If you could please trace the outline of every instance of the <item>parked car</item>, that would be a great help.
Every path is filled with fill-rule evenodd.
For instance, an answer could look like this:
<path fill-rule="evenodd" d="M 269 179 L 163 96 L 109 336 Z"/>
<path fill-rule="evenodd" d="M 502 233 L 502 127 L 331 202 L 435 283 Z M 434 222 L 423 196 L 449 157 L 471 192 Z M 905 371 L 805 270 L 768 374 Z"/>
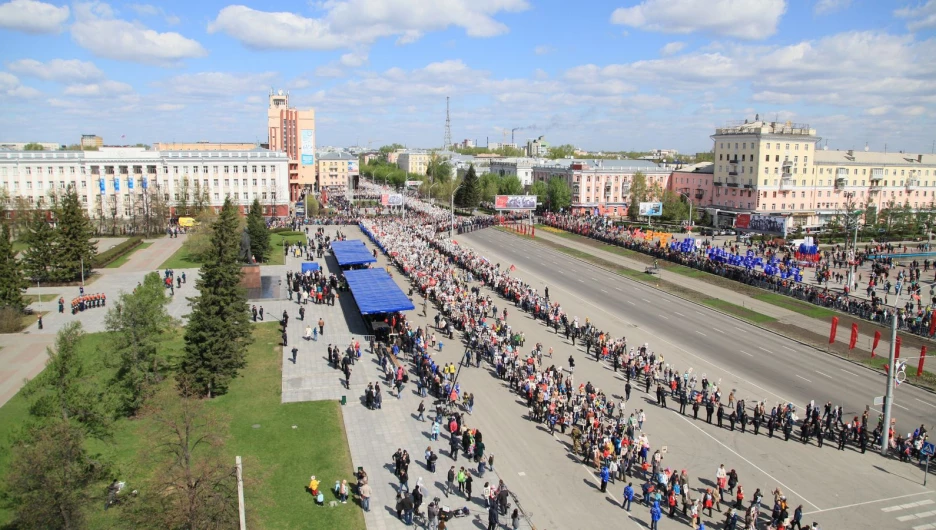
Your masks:
<path fill-rule="evenodd" d="M 700 234 L 703 236 L 710 237 L 715 235 L 715 231 L 713 229 L 709 228 L 705 228 L 700 231 Z"/>

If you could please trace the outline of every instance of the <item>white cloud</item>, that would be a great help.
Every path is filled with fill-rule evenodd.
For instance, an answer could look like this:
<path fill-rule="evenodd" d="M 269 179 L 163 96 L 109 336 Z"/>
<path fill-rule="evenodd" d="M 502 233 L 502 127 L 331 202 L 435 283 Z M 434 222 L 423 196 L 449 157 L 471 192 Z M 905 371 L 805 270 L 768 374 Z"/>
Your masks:
<path fill-rule="evenodd" d="M 48 81 L 53 81 L 65 83 L 74 82 L 86 82 L 100 79 L 104 77 L 103 73 L 94 63 L 75 59 L 66 60 L 62 59 L 54 59 L 45 63 L 32 59 L 21 59 L 8 64 L 8 68 L 12 71 L 22 75 L 33 77 Z"/>
<path fill-rule="evenodd" d="M 225 72 L 202 72 L 194 74 L 182 74 L 168 79 L 160 84 L 171 92 L 181 95 L 196 97 L 228 96 L 238 94 L 262 92 L 268 91 L 272 83 L 276 80 L 277 76 L 276 72 L 268 72 L 253 74 L 244 74 Z"/>
<path fill-rule="evenodd" d="M 156 110 L 161 111 L 168 112 L 181 110 L 185 108 L 185 105 L 181 104 L 161 104 L 156 106 Z"/>
<path fill-rule="evenodd" d="M 645 0 L 636 6 L 616 9 L 611 16 L 612 23 L 656 32 L 686 34 L 696 32 L 702 32 L 748 40 L 764 39 L 776 33 L 779 21 L 786 10 L 786 0 Z"/>
<path fill-rule="evenodd" d="M 518 12 L 530 8 L 526 0 L 445 0 L 329 0 L 320 4 L 325 12 L 321 18 L 309 18 L 296 13 L 259 11 L 243 5 L 231 5 L 222 9 L 208 28 L 209 33 L 225 32 L 246 46 L 259 49 L 306 49 L 327 50 L 369 45 L 381 38 L 398 36 L 397 44 L 407 44 L 419 39 L 426 32 L 443 30 L 453 26 L 463 28 L 468 35 L 474 37 L 489 37 L 507 33 L 508 27 L 492 17 L 503 12 Z"/>
<path fill-rule="evenodd" d="M 845 9 L 849 7 L 852 1 L 853 0 L 818 0 L 814 8 L 814 12 L 818 15 L 825 15 L 834 13 Z"/>
<path fill-rule="evenodd" d="M 59 33 L 69 17 L 70 9 L 66 6 L 60 7 L 50 4 L 34 0 L 13 0 L 0 6 L 0 27 L 35 34 Z"/>
<path fill-rule="evenodd" d="M 330 63 L 328 64 L 319 66 L 314 71 L 314 75 L 318 77 L 331 78 L 339 78 L 345 76 L 345 70 L 340 66 L 334 63 Z"/>
<path fill-rule="evenodd" d="M 345 66 L 354 68 L 362 66 L 368 62 L 368 54 L 359 52 L 353 52 L 344 54 L 340 58 L 340 63 Z"/>
<path fill-rule="evenodd" d="M 29 99 L 37 97 L 41 95 L 40 91 L 36 89 L 22 85 L 20 81 L 15 75 L 5 72 L 0 72 L 0 97 L 8 97 L 20 99 Z"/>
<path fill-rule="evenodd" d="M 556 51 L 553 47 L 546 45 L 539 45 L 534 48 L 534 53 L 537 55 L 546 55 L 552 53 Z"/>
<path fill-rule="evenodd" d="M 72 38 L 81 46 L 99 56 L 112 59 L 159 65 L 172 65 L 182 59 L 206 56 L 207 52 L 197 41 L 187 38 L 176 32 L 158 32 L 138 23 L 112 18 L 108 4 L 94 3 L 92 4 L 76 4 L 75 9 L 76 22 L 71 27 Z"/>
<path fill-rule="evenodd" d="M 151 4 L 130 4 L 128 7 L 135 12 L 138 16 L 145 17 L 153 17 L 158 16 L 163 18 L 167 24 L 173 25 L 177 24 L 181 21 L 178 16 L 167 14 L 165 10 L 161 7 L 155 6 Z"/>
<path fill-rule="evenodd" d="M 919 4 L 914 7 L 909 6 L 899 9 L 894 12 L 894 17 L 908 19 L 907 26 L 910 31 L 918 31 L 936 28 L 936 0 L 927 0 L 926 4 Z"/>
<path fill-rule="evenodd" d="M 84 97 L 110 97 L 121 94 L 127 94 L 133 92 L 133 87 L 126 83 L 117 81 L 108 80 L 97 83 L 77 84 L 70 85 L 65 88 L 64 93 L 66 95 Z"/>
<path fill-rule="evenodd" d="M 676 54 L 683 50 L 687 44 L 685 42 L 675 41 L 668 43 L 661 48 L 660 53 L 663 56 L 668 56 Z"/>

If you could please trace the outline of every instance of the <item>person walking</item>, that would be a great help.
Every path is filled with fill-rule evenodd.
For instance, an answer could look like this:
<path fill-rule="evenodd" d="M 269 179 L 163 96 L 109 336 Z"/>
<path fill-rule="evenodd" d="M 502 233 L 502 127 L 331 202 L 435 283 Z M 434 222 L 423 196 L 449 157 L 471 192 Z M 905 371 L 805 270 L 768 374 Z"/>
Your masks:
<path fill-rule="evenodd" d="M 632 482 L 629 482 L 625 488 L 623 492 L 623 499 L 622 506 L 625 510 L 629 512 L 631 508 L 632 501 L 635 493 L 633 487 Z"/>
<path fill-rule="evenodd" d="M 370 500 L 372 495 L 372 491 L 371 487 L 368 483 L 364 483 L 359 489 L 359 493 L 361 497 L 361 501 L 362 507 L 365 512 L 369 512 Z"/>
<path fill-rule="evenodd" d="M 453 488 L 456 477 L 456 473 L 455 466 L 451 466 L 447 474 L 446 479 L 445 487 L 443 489 L 443 494 L 448 497 Z"/>
<path fill-rule="evenodd" d="M 658 525 L 660 520 L 662 516 L 662 511 L 659 505 L 659 501 L 655 501 L 650 511 L 651 523 L 650 530 L 658 530 L 659 526 Z"/>
<path fill-rule="evenodd" d="M 324 329 L 325 323 L 324 319 L 320 317 L 318 321 L 319 334 L 324 336 Z"/>

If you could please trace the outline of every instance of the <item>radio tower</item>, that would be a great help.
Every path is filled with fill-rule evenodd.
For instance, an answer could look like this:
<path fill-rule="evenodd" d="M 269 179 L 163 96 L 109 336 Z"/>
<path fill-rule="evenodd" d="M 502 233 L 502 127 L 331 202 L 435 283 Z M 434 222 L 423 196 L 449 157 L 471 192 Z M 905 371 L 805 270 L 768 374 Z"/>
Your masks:
<path fill-rule="evenodd" d="M 446 113 L 445 130 L 444 137 L 443 150 L 448 149 L 452 144 L 450 124 L 449 102 L 449 98 L 447 95 L 446 100 Z"/>

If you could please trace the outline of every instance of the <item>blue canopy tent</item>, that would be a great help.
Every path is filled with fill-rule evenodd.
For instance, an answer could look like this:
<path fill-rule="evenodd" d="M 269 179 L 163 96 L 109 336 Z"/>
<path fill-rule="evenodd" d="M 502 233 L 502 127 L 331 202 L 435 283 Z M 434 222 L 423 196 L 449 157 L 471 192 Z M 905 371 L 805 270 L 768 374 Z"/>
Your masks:
<path fill-rule="evenodd" d="M 301 268 L 302 273 L 319 271 L 320 267 L 319 264 L 314 262 L 303 262 Z"/>
<path fill-rule="evenodd" d="M 336 241 L 331 243 L 331 247 L 338 262 L 339 266 L 343 267 L 373 263 L 377 261 L 361 240 L 348 240 L 344 241 Z"/>
<path fill-rule="evenodd" d="M 368 315 L 413 310 L 415 306 L 406 294 L 401 290 L 383 268 L 345 271 L 344 275 L 354 298 L 362 315 Z"/>

